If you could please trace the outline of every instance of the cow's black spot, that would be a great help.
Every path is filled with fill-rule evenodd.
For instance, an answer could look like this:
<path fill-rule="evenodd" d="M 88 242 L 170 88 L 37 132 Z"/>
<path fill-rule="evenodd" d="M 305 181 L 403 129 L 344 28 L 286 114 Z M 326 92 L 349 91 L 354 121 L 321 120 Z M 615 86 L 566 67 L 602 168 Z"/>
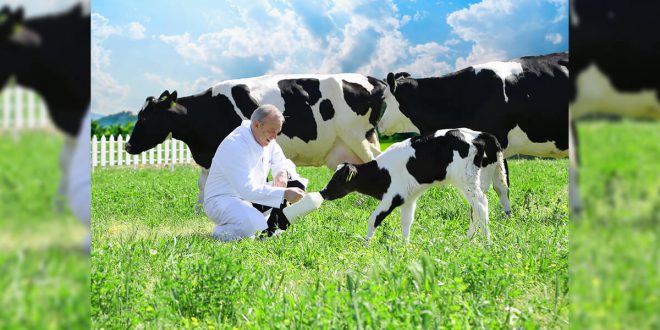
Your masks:
<path fill-rule="evenodd" d="M 372 128 L 365 133 L 365 139 L 371 143 L 375 144 L 376 143 L 378 142 L 378 137 L 375 131 L 375 128 Z"/>
<path fill-rule="evenodd" d="M 381 113 L 381 109 L 383 108 L 384 100 L 384 93 L 387 87 L 384 82 L 375 78 L 368 76 L 367 78 L 370 84 L 374 86 L 370 92 L 369 99 L 369 107 L 371 110 L 369 117 L 369 122 L 375 127 L 382 114 Z"/>
<path fill-rule="evenodd" d="M 335 113 L 332 103 L 329 99 L 325 99 L 321 101 L 320 108 L 320 113 L 324 121 L 327 121 L 333 118 Z"/>
<path fill-rule="evenodd" d="M 295 122 L 289 121 L 285 121 L 282 129 L 282 133 L 290 138 L 297 137 L 306 142 L 317 139 L 317 125 L 314 119 L 311 107 L 318 102 L 321 97 L 318 79 L 285 79 L 278 82 L 278 86 L 285 105 L 284 113 L 285 117 L 296 117 Z"/>
<path fill-rule="evenodd" d="M 390 206 L 386 211 L 379 213 L 376 217 L 374 225 L 375 228 L 379 226 L 386 217 L 397 207 L 403 204 L 404 203 L 404 199 L 398 194 L 392 199 L 392 203 Z"/>
<path fill-rule="evenodd" d="M 250 90 L 248 86 L 243 84 L 239 84 L 231 88 L 231 93 L 235 103 L 245 118 L 250 118 L 255 109 L 259 106 L 258 102 L 250 95 Z"/>
<path fill-rule="evenodd" d="M 452 162 L 454 151 L 458 151 L 460 156 L 463 158 L 467 157 L 470 146 L 463 138 L 458 130 L 450 130 L 443 136 L 434 137 L 432 133 L 411 138 L 411 145 L 416 154 L 407 161 L 406 166 L 409 173 L 421 184 L 426 184 L 444 180 L 447 174 L 446 170 L 448 165 Z"/>
<path fill-rule="evenodd" d="M 366 88 L 359 84 L 343 80 L 343 92 L 344 98 L 347 103 L 352 110 L 354 112 L 358 115 L 362 116 L 366 115 L 369 110 L 369 102 L 370 92 Z"/>

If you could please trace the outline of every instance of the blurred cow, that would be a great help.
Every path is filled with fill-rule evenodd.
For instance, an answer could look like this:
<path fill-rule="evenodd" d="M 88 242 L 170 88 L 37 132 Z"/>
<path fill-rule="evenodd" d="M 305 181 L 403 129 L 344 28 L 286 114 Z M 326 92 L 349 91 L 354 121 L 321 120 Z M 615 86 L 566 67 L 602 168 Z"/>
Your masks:
<path fill-rule="evenodd" d="M 640 1 L 632 2 L 611 0 L 593 1 L 577 1 L 571 1 L 570 40 L 572 77 L 570 95 L 570 114 L 573 121 L 588 114 L 596 113 L 611 114 L 639 118 L 660 118 L 660 66 L 657 61 L 660 57 L 660 34 L 656 32 L 660 13 L 660 3 L 652 1 Z M 572 214 L 578 214 L 581 208 L 579 193 L 577 187 L 578 146 L 575 126 L 572 121 L 570 135 L 571 150 L 570 183 L 570 197 Z"/>

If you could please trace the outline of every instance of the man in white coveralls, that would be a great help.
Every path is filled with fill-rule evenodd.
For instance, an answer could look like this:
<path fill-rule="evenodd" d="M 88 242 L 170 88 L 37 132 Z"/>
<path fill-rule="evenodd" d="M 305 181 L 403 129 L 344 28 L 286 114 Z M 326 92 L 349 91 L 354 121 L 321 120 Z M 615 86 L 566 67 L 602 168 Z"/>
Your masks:
<path fill-rule="evenodd" d="M 303 197 L 308 180 L 299 176 L 292 161 L 286 158 L 281 148 L 275 140 L 284 123 L 284 116 L 278 108 L 269 104 L 258 107 L 252 114 L 250 120 L 245 120 L 221 142 L 213 158 L 205 188 L 204 211 L 217 224 L 212 235 L 218 240 L 227 241 L 249 237 L 262 232 L 271 236 L 277 229 L 286 229 L 288 221 L 280 209 L 286 207 L 286 202 L 295 203 Z M 272 170 L 273 182 L 267 182 L 268 170 Z"/>

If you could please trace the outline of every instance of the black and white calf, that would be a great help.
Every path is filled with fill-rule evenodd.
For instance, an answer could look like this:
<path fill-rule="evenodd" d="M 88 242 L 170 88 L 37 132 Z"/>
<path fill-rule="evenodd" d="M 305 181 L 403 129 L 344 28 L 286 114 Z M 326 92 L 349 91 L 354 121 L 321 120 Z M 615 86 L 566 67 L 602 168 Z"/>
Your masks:
<path fill-rule="evenodd" d="M 431 186 L 451 184 L 459 189 L 471 207 L 471 218 L 468 237 L 472 239 L 479 228 L 489 242 L 490 234 L 488 226 L 488 203 L 485 193 L 496 171 L 497 179 L 492 181 L 506 211 L 509 207 L 507 179 L 504 167 L 502 148 L 497 140 L 492 134 L 461 128 L 457 129 L 439 130 L 434 133 L 419 136 L 394 144 L 372 161 L 361 165 L 345 164 L 339 165 L 332 178 L 320 192 L 325 201 L 341 198 L 351 192 L 356 191 L 381 200 L 379 205 L 369 218 L 367 241 L 373 236 L 376 227 L 397 207 L 401 206 L 401 220 L 403 241 L 408 241 L 418 197 Z"/>
<path fill-rule="evenodd" d="M 198 182 L 200 192 L 198 203 L 204 201 L 203 192 L 211 161 L 221 141 L 245 119 L 249 118 L 254 110 L 261 104 L 272 104 L 282 110 L 286 119 L 281 133 L 276 139 L 286 156 L 299 166 L 304 165 L 318 166 L 325 165 L 333 169 L 341 162 L 362 163 L 372 160 L 381 152 L 375 129 L 382 107 L 396 107 L 396 103 L 385 82 L 371 77 L 356 74 L 298 75 L 264 76 L 220 82 L 200 94 L 178 98 L 176 91 L 172 93 L 165 91 L 159 98 L 148 97 L 138 115 L 138 120 L 125 149 L 133 155 L 152 148 L 165 140 L 169 134 L 187 144 L 194 159 L 203 169 Z"/>
<path fill-rule="evenodd" d="M 570 30 L 571 68 L 570 113 L 572 121 L 590 114 L 598 113 L 638 118 L 660 119 L 660 66 L 657 61 L 660 57 L 660 33 L 651 32 L 640 35 L 640 31 L 656 31 L 660 12 L 660 4 L 656 1 L 638 1 L 632 2 L 612 0 L 588 1 L 576 0 L 571 2 L 571 15 Z M 570 162 L 570 203 L 573 214 L 577 214 L 581 207 L 577 186 L 577 170 L 578 156 L 575 126 L 572 122 L 570 133 L 571 151 Z"/>

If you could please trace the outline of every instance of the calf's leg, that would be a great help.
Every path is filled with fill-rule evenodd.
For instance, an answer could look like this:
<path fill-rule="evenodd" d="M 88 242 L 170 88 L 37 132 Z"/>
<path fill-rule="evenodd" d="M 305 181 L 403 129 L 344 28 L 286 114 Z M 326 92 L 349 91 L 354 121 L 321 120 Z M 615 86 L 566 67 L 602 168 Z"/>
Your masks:
<path fill-rule="evenodd" d="M 398 194 L 386 194 L 383 198 L 381 202 L 376 209 L 369 218 L 368 229 L 366 240 L 369 241 L 372 237 L 375 231 L 375 228 L 379 226 L 382 222 L 396 207 L 400 206 L 404 203 L 404 199 Z"/>

